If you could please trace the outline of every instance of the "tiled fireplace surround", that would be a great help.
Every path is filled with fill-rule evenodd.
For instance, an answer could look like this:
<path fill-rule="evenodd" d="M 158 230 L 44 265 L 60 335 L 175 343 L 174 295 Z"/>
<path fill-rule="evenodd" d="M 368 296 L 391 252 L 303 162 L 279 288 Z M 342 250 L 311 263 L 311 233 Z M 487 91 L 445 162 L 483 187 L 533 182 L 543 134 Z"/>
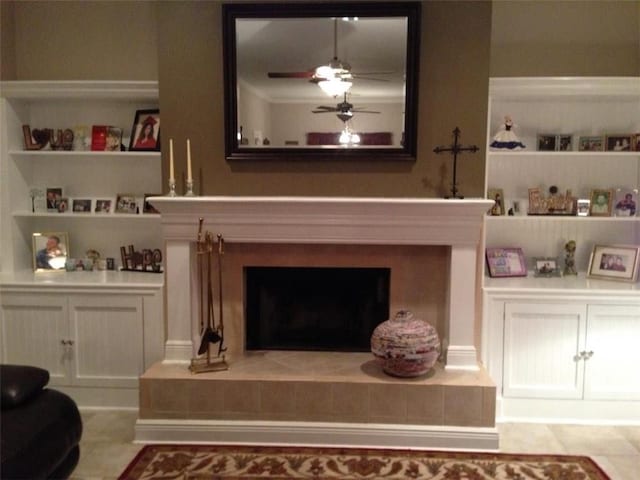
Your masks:
<path fill-rule="evenodd" d="M 167 337 L 164 361 L 151 367 L 140 379 L 140 413 L 136 428 L 136 441 L 237 442 L 368 445 L 443 448 L 497 449 L 498 439 L 495 427 L 495 386 L 476 359 L 476 282 L 483 215 L 491 204 L 486 200 L 398 199 L 287 197 L 155 197 L 151 201 L 162 213 L 163 235 L 166 243 Z M 400 379 L 384 375 L 369 353 L 305 352 L 244 352 L 243 271 L 244 266 L 302 266 L 385 267 L 391 269 L 390 311 L 407 308 L 436 326 L 447 347 L 445 357 L 427 377 Z M 204 218 L 204 229 L 224 237 L 223 282 L 225 340 L 229 371 L 191 374 L 187 368 L 199 341 L 199 328 L 195 248 L 199 219 Z"/>

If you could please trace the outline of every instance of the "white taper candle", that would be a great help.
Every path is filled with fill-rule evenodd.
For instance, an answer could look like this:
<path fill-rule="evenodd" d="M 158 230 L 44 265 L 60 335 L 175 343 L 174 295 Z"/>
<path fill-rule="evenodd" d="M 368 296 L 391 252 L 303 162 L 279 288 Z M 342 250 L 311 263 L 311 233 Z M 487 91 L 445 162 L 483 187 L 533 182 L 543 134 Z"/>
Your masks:
<path fill-rule="evenodd" d="M 174 166 L 173 144 L 173 140 L 171 138 L 169 141 L 170 154 L 169 165 L 169 180 L 171 181 L 175 181 Z"/>
<path fill-rule="evenodd" d="M 187 139 L 187 182 L 191 182 L 193 181 L 192 172 L 191 151 L 190 143 L 190 139 Z"/>

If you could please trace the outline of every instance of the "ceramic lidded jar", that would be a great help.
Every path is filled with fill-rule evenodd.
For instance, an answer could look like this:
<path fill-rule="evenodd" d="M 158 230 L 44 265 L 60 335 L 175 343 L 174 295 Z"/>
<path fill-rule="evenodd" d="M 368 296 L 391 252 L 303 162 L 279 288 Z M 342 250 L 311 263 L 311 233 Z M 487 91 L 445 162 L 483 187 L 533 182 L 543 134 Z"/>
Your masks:
<path fill-rule="evenodd" d="M 436 329 L 428 322 L 415 318 L 411 312 L 406 310 L 399 310 L 394 317 L 379 324 L 375 329 L 371 338 L 371 349 L 374 356 L 387 374 L 400 377 L 413 377 L 425 374 L 435 365 L 440 352 L 440 341 Z"/>

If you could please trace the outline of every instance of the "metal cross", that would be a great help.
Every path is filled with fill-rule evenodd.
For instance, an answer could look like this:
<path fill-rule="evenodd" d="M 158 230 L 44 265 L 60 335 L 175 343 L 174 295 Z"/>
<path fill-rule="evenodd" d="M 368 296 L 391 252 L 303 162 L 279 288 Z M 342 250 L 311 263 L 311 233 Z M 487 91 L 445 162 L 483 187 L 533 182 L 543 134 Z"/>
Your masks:
<path fill-rule="evenodd" d="M 467 151 L 476 152 L 480 149 L 475 145 L 465 147 L 461 146 L 458 142 L 461 131 L 457 126 L 453 131 L 454 137 L 454 143 L 448 147 L 437 146 L 433 151 L 437 154 L 444 152 L 451 152 L 453 155 L 453 177 L 451 191 L 452 195 L 444 198 L 457 198 L 461 199 L 465 197 L 459 195 L 456 179 L 457 169 L 457 158 L 458 154 Z"/>

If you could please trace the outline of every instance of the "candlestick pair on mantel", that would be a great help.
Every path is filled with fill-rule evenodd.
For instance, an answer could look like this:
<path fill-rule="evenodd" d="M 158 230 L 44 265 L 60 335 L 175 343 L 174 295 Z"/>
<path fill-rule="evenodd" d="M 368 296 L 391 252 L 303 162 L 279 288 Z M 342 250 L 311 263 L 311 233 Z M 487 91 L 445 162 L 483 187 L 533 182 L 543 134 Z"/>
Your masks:
<path fill-rule="evenodd" d="M 167 195 L 172 197 L 177 196 L 175 189 L 176 185 L 174 167 L 173 141 L 170 137 L 169 142 L 170 153 L 169 158 L 169 191 Z M 185 196 L 195 196 L 193 189 L 193 178 L 192 171 L 191 152 L 190 139 L 187 139 L 187 170 L 186 189 Z"/>

